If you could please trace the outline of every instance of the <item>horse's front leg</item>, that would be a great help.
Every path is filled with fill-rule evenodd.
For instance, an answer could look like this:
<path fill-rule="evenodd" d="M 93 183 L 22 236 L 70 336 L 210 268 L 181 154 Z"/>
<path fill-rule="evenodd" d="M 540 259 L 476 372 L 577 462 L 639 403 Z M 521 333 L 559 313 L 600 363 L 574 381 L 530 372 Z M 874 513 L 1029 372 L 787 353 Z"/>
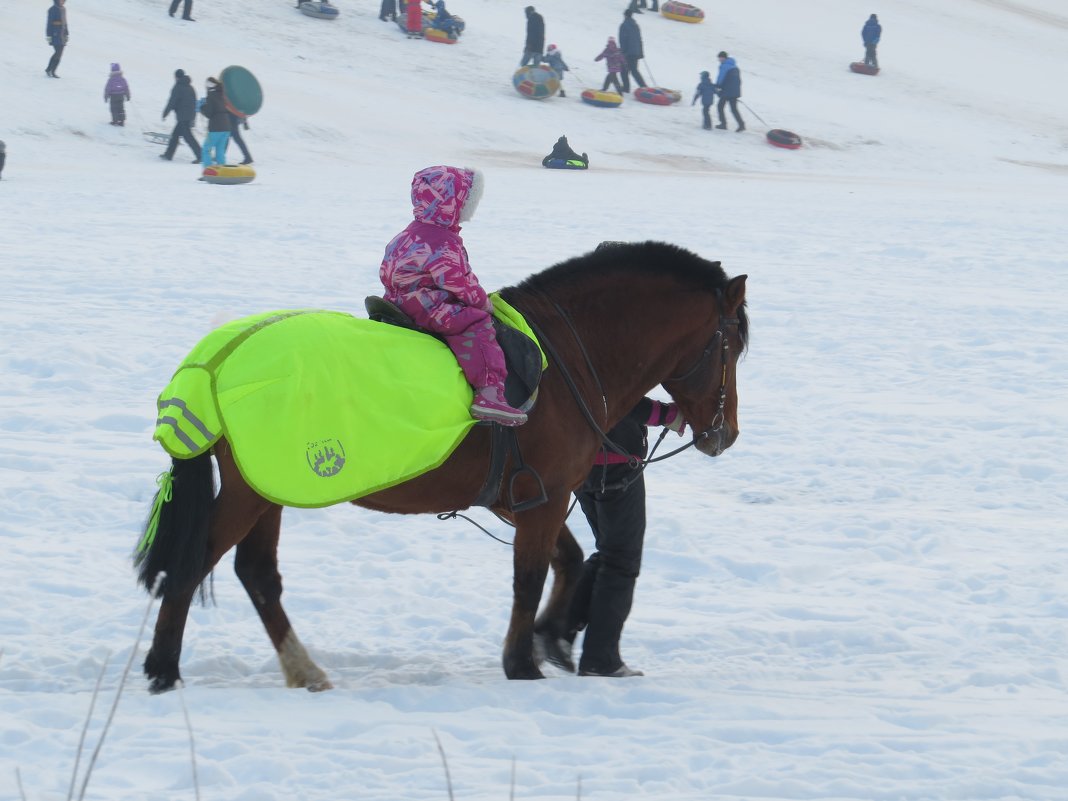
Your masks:
<path fill-rule="evenodd" d="M 508 679 L 541 679 L 543 675 L 535 662 L 533 648 L 534 623 L 553 551 L 560 534 L 566 509 L 567 495 L 552 497 L 546 504 L 517 516 L 513 552 L 513 588 L 514 596 L 509 628 L 504 643 L 503 666 Z"/>

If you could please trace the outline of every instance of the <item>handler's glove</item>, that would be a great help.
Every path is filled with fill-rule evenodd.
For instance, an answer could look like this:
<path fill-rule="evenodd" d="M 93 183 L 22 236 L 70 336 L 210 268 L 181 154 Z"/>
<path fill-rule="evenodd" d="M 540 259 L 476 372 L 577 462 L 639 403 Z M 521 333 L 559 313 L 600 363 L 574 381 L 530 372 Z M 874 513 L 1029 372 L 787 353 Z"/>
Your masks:
<path fill-rule="evenodd" d="M 658 401 L 653 401 L 653 407 L 647 424 L 654 425 L 660 425 L 678 433 L 680 436 L 684 433 L 686 426 L 686 422 L 675 403 L 661 403 Z"/>

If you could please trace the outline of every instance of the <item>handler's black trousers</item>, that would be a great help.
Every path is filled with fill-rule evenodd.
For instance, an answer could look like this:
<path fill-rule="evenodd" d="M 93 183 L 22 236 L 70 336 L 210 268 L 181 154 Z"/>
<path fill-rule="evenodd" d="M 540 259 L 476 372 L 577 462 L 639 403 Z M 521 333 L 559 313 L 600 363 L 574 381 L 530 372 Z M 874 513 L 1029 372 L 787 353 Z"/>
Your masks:
<path fill-rule="evenodd" d="M 624 664 L 618 649 L 623 628 L 632 606 L 634 588 L 640 569 L 646 521 L 644 478 L 640 475 L 625 489 L 611 489 L 604 493 L 596 492 L 585 486 L 577 494 L 579 503 L 593 531 L 597 550 L 587 559 L 569 611 L 568 637 L 585 627 L 585 633 L 579 670 L 610 673 Z M 628 476 L 633 477 L 633 472 L 627 465 L 613 465 L 608 468 L 607 484 Z"/>

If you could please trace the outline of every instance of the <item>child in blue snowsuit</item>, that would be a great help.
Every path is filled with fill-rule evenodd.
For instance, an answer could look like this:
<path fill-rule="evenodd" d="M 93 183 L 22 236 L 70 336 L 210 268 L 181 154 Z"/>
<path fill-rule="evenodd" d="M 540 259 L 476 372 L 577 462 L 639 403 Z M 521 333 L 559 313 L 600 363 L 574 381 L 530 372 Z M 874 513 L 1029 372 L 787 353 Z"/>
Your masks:
<path fill-rule="evenodd" d="M 862 38 L 865 48 L 865 56 L 864 63 L 869 66 L 878 68 L 878 64 L 876 54 L 876 49 L 881 37 L 881 26 L 875 14 L 871 14 L 862 29 Z"/>
<path fill-rule="evenodd" d="M 702 113 L 703 123 L 702 127 L 706 130 L 711 130 L 712 128 L 710 109 L 716 102 L 716 86 L 711 82 L 709 71 L 702 71 L 700 74 L 700 81 L 696 89 L 694 97 L 691 105 L 695 104 L 700 97 L 702 104 Z"/>
<path fill-rule="evenodd" d="M 560 92 L 559 93 L 560 97 L 567 97 L 562 85 L 564 76 L 564 72 L 569 71 L 569 68 L 562 58 L 562 54 L 555 44 L 549 44 L 546 54 L 541 57 L 541 61 L 547 64 L 559 77 L 561 84 Z"/>

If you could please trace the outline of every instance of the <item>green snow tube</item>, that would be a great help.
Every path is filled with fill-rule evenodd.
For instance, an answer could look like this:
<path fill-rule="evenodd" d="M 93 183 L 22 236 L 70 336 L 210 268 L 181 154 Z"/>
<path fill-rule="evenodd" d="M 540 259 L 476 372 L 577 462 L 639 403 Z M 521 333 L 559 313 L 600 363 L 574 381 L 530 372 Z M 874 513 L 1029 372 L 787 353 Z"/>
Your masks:
<path fill-rule="evenodd" d="M 260 110 L 263 100 L 263 95 L 259 82 L 250 71 L 240 66 L 228 66 L 220 73 L 220 77 L 228 104 L 232 110 L 242 116 L 252 116 Z"/>

